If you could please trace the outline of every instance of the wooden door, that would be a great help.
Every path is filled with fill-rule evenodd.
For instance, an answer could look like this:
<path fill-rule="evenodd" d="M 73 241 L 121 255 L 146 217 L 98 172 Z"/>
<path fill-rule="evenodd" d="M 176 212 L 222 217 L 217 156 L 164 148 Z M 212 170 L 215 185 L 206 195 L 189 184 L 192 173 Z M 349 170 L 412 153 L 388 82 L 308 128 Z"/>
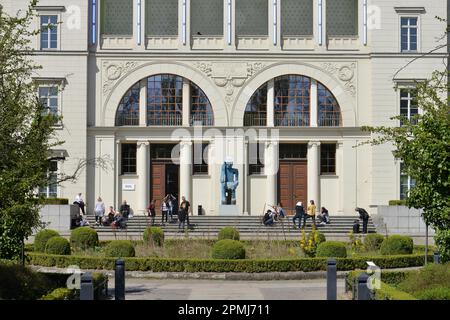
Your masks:
<path fill-rule="evenodd" d="M 304 160 L 299 160 L 297 161 L 280 161 L 278 177 L 278 200 L 282 203 L 284 208 L 289 215 L 295 214 L 295 205 L 298 201 L 302 201 L 305 205 L 307 200 L 307 162 Z"/>
<path fill-rule="evenodd" d="M 151 199 L 156 201 L 155 205 L 158 212 L 161 205 L 161 201 L 165 196 L 165 171 L 166 163 L 156 163 L 152 162 L 151 167 L 151 186 L 150 184 L 151 192 Z"/>

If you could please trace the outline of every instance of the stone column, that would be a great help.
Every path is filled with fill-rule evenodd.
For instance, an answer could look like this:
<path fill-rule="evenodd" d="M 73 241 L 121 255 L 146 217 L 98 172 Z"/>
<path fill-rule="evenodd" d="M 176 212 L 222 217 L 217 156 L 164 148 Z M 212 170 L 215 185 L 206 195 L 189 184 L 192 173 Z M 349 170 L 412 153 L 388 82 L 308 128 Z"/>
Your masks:
<path fill-rule="evenodd" d="M 183 78 L 183 82 L 182 101 L 182 116 L 183 114 L 182 121 L 182 125 L 185 127 L 189 127 L 190 125 L 190 84 L 189 80 Z"/>
<path fill-rule="evenodd" d="M 341 141 L 337 143 L 336 150 L 336 176 L 337 174 L 339 180 L 338 185 L 339 191 L 338 200 L 339 198 L 338 209 L 338 214 L 343 214 L 344 212 L 343 206 L 344 208 L 343 190 L 344 186 L 343 181 L 343 142 Z"/>
<path fill-rule="evenodd" d="M 139 126 L 144 127 L 148 126 L 147 125 L 147 79 L 145 79 L 140 81 L 140 85 L 139 110 Z"/>
<path fill-rule="evenodd" d="M 318 210 L 319 209 L 320 201 L 320 178 L 319 180 L 320 174 L 320 141 L 310 141 L 308 145 L 308 153 L 307 157 L 308 161 L 307 165 L 308 177 L 307 189 L 308 197 L 307 201 L 309 205 L 309 200 L 314 200 Z"/>
<path fill-rule="evenodd" d="M 311 101 L 310 106 L 310 127 L 318 127 L 318 92 L 317 81 L 313 79 L 311 79 L 310 100 Z"/>
<path fill-rule="evenodd" d="M 181 202 L 181 197 L 183 196 L 192 204 L 192 142 L 187 140 L 180 142 L 180 195 L 179 197 Z"/>
<path fill-rule="evenodd" d="M 249 181 L 248 176 L 249 156 L 248 157 L 249 151 L 249 144 L 248 140 L 243 140 L 244 146 L 244 162 L 243 171 L 241 175 L 242 177 L 241 179 L 243 183 L 242 182 L 242 186 L 244 189 L 244 199 L 243 212 L 244 216 L 249 214 L 248 210 L 249 204 L 249 189 L 248 183 Z"/>
<path fill-rule="evenodd" d="M 148 141 L 137 141 L 137 173 L 138 177 L 137 190 L 137 213 L 141 214 L 145 214 L 146 208 L 149 202 L 149 170 L 150 162 L 149 157 L 150 153 L 149 150 L 149 145 L 150 145 Z"/>
<path fill-rule="evenodd" d="M 267 88 L 267 127 L 274 127 L 274 80 L 272 79 L 268 81 Z"/>
<path fill-rule="evenodd" d="M 266 141 L 265 155 L 264 172 L 266 176 L 266 198 L 267 204 L 272 205 L 277 205 L 277 181 L 279 158 L 279 149 L 278 142 L 272 141 Z"/>
<path fill-rule="evenodd" d="M 122 175 L 121 168 L 121 142 L 118 138 L 116 141 L 115 154 L 115 163 L 114 161 L 115 168 L 116 182 L 115 187 L 114 208 L 119 208 L 120 198 L 120 192 L 122 188 L 121 183 L 122 185 L 121 173 Z"/>

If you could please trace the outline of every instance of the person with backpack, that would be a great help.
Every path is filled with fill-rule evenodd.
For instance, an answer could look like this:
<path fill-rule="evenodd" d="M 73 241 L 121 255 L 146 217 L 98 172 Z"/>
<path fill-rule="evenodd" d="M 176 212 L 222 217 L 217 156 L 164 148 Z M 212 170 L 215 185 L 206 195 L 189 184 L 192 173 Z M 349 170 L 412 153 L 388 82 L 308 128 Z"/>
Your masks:
<path fill-rule="evenodd" d="M 368 213 L 365 209 L 356 207 L 358 208 L 355 208 L 355 212 L 356 210 L 359 214 L 360 219 L 363 221 L 363 231 L 362 229 L 363 234 L 367 234 L 367 229 L 369 218 L 370 217 Z"/>

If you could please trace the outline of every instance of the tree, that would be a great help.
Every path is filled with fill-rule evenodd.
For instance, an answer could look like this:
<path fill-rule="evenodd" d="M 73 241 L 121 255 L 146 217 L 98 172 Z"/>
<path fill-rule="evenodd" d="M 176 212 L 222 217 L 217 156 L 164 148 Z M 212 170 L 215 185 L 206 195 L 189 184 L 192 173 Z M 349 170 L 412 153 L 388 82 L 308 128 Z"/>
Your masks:
<path fill-rule="evenodd" d="M 435 71 L 430 79 L 416 84 L 417 103 L 422 113 L 409 119 L 402 116 L 393 117 L 392 120 L 400 120 L 401 126 L 395 127 L 363 127 L 363 130 L 372 132 L 374 136 L 369 143 L 373 145 L 392 143 L 394 148 L 394 156 L 403 162 L 405 173 L 416 181 L 415 187 L 411 189 L 406 200 L 407 206 L 423 210 L 423 217 L 426 223 L 436 230 L 435 242 L 438 246 L 443 261 L 450 261 L 450 117 L 448 77 L 448 71 Z"/>

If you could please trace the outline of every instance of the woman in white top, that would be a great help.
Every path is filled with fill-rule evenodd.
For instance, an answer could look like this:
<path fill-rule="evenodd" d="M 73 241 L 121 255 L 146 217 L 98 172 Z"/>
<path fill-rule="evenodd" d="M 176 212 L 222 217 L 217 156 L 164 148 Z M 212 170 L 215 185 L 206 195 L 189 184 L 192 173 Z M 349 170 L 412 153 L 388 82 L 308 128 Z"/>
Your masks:
<path fill-rule="evenodd" d="M 103 202 L 101 197 L 98 197 L 97 201 L 95 204 L 95 206 L 94 211 L 96 224 L 101 224 L 102 220 L 103 215 L 104 217 L 105 210 L 105 206 Z"/>

